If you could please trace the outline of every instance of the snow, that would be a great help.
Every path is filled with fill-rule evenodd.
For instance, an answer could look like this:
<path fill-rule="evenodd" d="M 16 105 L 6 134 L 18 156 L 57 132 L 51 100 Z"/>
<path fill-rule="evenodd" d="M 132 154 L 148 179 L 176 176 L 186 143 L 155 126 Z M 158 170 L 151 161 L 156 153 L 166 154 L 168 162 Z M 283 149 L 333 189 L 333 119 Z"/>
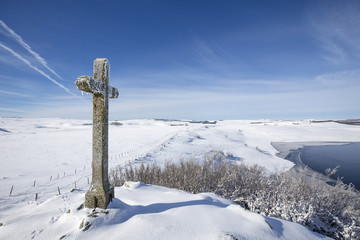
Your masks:
<path fill-rule="evenodd" d="M 76 209 L 83 203 L 85 193 L 89 187 L 88 182 L 91 175 L 91 120 L 0 118 L 0 224 L 0 239 L 58 239 L 66 234 L 65 239 L 99 239 L 104 233 L 110 239 L 195 239 L 314 239 L 325 238 L 309 231 L 300 225 L 277 219 L 265 217 L 246 211 L 239 206 L 210 193 L 190 194 L 178 190 L 129 182 L 124 186 L 115 189 L 115 200 L 108 206 L 109 213 L 98 213 L 96 218 L 88 216 L 91 209 Z M 312 123 L 308 121 L 221 121 L 216 124 L 204 124 L 174 121 L 170 122 L 150 120 L 127 120 L 121 126 L 109 125 L 109 167 L 130 163 L 155 162 L 162 165 L 166 162 L 193 159 L 202 160 L 213 150 L 222 151 L 235 161 L 263 166 L 269 171 L 287 171 L 294 164 L 277 156 L 271 142 L 339 141 L 350 142 L 360 141 L 360 128 L 356 126 L 344 125 L 336 123 Z M 92 224 L 86 232 L 78 228 L 83 220 Z M 36 192 L 39 198 L 35 202 Z M 9 197 L 11 187 L 14 189 Z M 69 192 L 76 187 L 76 191 Z"/>
<path fill-rule="evenodd" d="M 124 186 L 116 189 L 116 198 L 109 205 L 107 211 L 95 210 L 97 217 L 88 215 L 94 213 L 92 209 L 78 209 L 83 201 L 84 191 L 76 191 L 53 197 L 41 203 L 30 202 L 21 204 L 6 211 L 9 215 L 5 224 L 0 230 L 0 239 L 60 239 L 63 235 L 67 239 L 102 239 L 105 235 L 107 239 L 233 239 L 232 236 L 238 239 L 323 239 L 321 235 L 312 232 L 297 224 L 258 215 L 245 210 L 232 202 L 221 198 L 211 193 L 191 194 L 177 190 L 131 182 L 127 182 Z M 91 225 L 87 231 L 82 231 L 89 221 Z M 83 227 L 79 229 L 83 221 Z"/>

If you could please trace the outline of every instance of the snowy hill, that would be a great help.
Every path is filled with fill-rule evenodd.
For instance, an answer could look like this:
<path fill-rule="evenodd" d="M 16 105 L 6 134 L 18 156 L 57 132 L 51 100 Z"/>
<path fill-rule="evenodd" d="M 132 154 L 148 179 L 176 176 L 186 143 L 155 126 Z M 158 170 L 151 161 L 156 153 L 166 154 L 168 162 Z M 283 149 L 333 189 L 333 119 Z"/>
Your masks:
<path fill-rule="evenodd" d="M 116 197 L 106 210 L 78 208 L 83 203 L 84 192 L 78 191 L 53 197 L 41 203 L 30 202 L 16 205 L 5 211 L 8 215 L 6 225 L 0 228 L 0 239 L 6 239 L 111 239 L 263 239 L 323 239 L 324 237 L 308 230 L 300 225 L 278 219 L 263 217 L 245 210 L 239 206 L 227 200 L 222 199 L 211 193 L 206 193 L 194 195 L 177 190 L 129 182 L 124 187 L 116 188 Z"/>
<path fill-rule="evenodd" d="M 91 121 L 60 119 L 34 119 L 0 118 L 0 226 L 0 239 L 85 239 L 98 239 L 106 234 L 109 239 L 271 239 L 316 239 L 325 237 L 311 232 L 300 225 L 277 219 L 264 217 L 247 211 L 229 201 L 208 193 L 194 195 L 176 190 L 130 182 L 125 186 L 116 189 L 116 199 L 111 203 L 107 212 L 91 213 L 91 209 L 78 209 L 84 200 L 84 195 L 89 186 L 88 182 L 91 175 Z M 130 162 L 155 162 L 161 165 L 167 161 L 194 159 L 202 160 L 206 154 L 214 150 L 222 151 L 236 161 L 263 166 L 270 172 L 277 171 L 286 171 L 292 167 L 293 163 L 277 157 L 271 142 L 313 141 L 360 141 L 360 129 L 356 126 L 345 125 L 332 122 L 313 124 L 309 121 L 221 121 L 216 124 L 204 124 L 185 122 L 172 122 L 149 120 L 122 121 L 123 125 L 109 125 L 109 162 L 110 168 Z"/>

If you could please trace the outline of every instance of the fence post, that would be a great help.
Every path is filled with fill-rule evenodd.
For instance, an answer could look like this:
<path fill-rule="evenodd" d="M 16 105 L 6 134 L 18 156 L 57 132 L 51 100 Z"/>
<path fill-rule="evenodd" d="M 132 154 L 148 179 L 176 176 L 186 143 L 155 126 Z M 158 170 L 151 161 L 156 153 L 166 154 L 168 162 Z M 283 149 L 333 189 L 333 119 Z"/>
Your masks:
<path fill-rule="evenodd" d="M 13 189 L 14 186 L 12 185 L 10 193 L 10 197 L 11 196 Z"/>

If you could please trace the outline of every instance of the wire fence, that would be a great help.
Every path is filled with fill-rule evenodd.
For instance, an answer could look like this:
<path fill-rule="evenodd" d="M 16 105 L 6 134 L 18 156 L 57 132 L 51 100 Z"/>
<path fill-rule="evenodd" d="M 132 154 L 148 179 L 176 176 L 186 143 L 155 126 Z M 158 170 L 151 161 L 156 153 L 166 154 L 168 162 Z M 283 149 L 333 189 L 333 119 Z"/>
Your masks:
<path fill-rule="evenodd" d="M 12 201 L 16 199 L 17 202 L 36 201 L 40 200 L 43 201 L 53 196 L 60 195 L 66 192 L 70 192 L 76 190 L 86 191 L 89 187 L 91 183 L 91 174 L 90 167 L 84 166 L 80 168 L 74 168 L 73 170 L 61 171 L 51 175 L 46 178 L 45 176 L 38 179 L 31 180 L 28 186 L 25 182 L 10 183 L 8 195 L 4 192 L 1 194 L 4 196 L 0 196 L 0 200 L 5 201 Z M 168 143 L 174 139 L 179 132 L 171 133 L 152 141 L 146 142 L 137 147 L 127 151 L 109 155 L 108 159 L 113 162 L 115 160 L 121 160 L 120 163 L 125 164 L 145 158 L 151 153 L 157 151 L 161 151 L 166 145 Z M 115 161 L 114 166 L 119 165 L 119 161 Z"/>

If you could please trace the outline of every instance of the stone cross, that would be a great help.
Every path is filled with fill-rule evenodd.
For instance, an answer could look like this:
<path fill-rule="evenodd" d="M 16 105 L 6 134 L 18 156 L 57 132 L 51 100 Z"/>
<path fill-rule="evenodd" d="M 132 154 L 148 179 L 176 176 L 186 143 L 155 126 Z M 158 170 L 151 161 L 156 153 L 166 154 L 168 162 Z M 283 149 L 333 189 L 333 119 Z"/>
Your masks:
<path fill-rule="evenodd" d="M 93 122 L 92 145 L 92 176 L 91 185 L 85 196 L 85 207 L 91 208 L 95 208 L 97 207 L 105 209 L 114 196 L 114 188 L 110 184 L 108 178 L 108 98 L 118 98 L 118 91 L 116 88 L 109 86 L 109 61 L 105 58 L 98 58 L 94 60 L 94 69 L 93 78 L 89 76 L 81 76 L 74 82 L 77 86 L 78 90 L 88 92 L 93 94 Z"/>

